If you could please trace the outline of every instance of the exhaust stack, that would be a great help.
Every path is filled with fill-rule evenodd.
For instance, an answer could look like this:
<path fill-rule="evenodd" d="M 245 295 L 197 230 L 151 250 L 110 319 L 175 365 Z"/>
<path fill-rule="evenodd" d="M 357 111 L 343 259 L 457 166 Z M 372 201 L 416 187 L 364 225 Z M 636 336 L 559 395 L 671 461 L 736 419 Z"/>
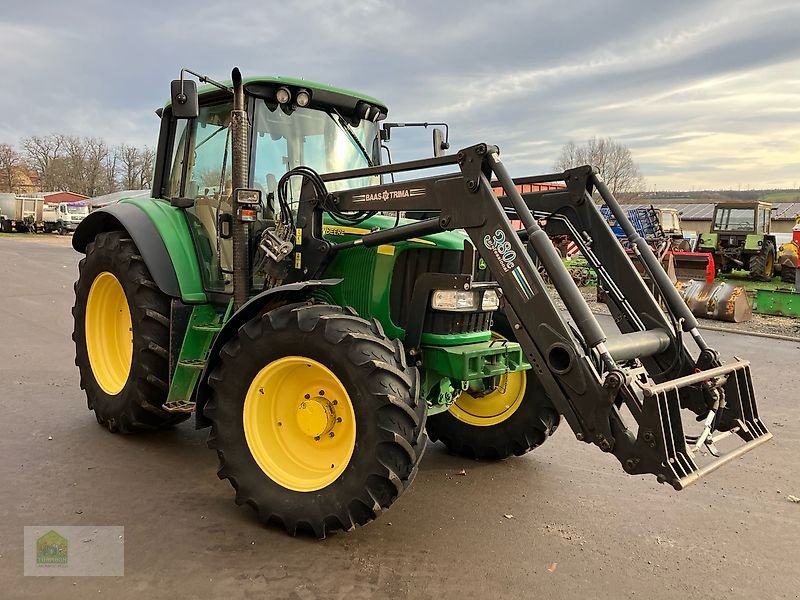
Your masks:
<path fill-rule="evenodd" d="M 234 303 L 236 310 L 247 301 L 249 288 L 250 274 L 248 255 L 248 242 L 249 226 L 241 217 L 241 208 L 235 190 L 247 188 L 248 166 L 248 121 L 245 109 L 244 95 L 241 72 L 235 67 L 232 71 L 233 93 L 233 110 L 231 115 L 232 191 L 234 221 L 232 234 L 233 250 L 233 287 Z"/>

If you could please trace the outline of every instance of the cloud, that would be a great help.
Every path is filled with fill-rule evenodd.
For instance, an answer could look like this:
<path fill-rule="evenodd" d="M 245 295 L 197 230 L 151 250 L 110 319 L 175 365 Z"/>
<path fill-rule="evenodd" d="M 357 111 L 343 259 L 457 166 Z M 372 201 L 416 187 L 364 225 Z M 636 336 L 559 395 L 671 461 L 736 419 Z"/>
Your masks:
<path fill-rule="evenodd" d="M 389 103 L 391 120 L 448 120 L 453 148 L 485 140 L 499 145 L 512 173 L 519 175 L 549 171 L 564 142 L 608 135 L 630 146 L 650 185 L 663 189 L 794 185 L 800 172 L 798 117 L 800 110 L 800 7 L 795 2 L 719 1 L 714 0 L 665 2 L 517 0 L 494 5 L 476 1 L 308 0 L 302 3 L 176 0 L 167 5 L 153 0 L 125 3 L 76 0 L 66 3 L 7 0 L 0 18 L 0 37 L 4 42 L 0 108 L 7 117 L 0 122 L 0 142 L 14 142 L 27 135 L 53 132 L 100 136 L 112 143 L 154 144 L 158 126 L 152 111 L 166 100 L 169 82 L 184 65 L 224 79 L 235 64 L 246 73 L 288 74 L 364 91 Z M 429 132 L 397 130 L 392 142 L 395 161 L 430 155 Z"/>

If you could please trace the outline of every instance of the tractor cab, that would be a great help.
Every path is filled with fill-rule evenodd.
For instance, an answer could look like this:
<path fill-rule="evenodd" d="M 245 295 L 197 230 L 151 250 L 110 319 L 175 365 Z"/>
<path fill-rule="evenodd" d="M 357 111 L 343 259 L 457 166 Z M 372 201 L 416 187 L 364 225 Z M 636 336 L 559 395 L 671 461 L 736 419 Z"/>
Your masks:
<path fill-rule="evenodd" d="M 771 205 L 763 202 L 745 203 L 735 203 L 722 203 L 716 204 L 711 227 L 711 231 L 717 233 L 750 234 L 770 234 L 770 217 Z"/>
<path fill-rule="evenodd" d="M 386 117 L 386 106 L 373 98 L 307 81 L 286 78 L 254 77 L 243 82 L 247 117 L 250 124 L 246 187 L 262 192 L 253 220 L 263 225 L 271 222 L 276 214 L 277 183 L 286 172 L 303 164 L 321 174 L 370 167 L 380 163 L 379 121 Z M 233 282 L 233 167 L 234 139 L 231 133 L 232 96 L 229 83 L 208 82 L 196 92 L 197 104 L 188 112 L 174 101 L 161 112 L 162 123 L 153 194 L 184 208 L 199 256 L 204 286 L 207 292 L 231 294 Z M 381 178 L 372 176 L 331 183 L 330 191 L 379 183 Z M 289 207 L 295 211 L 300 193 L 300 181 L 295 177 L 286 188 Z M 251 281 L 253 291 L 260 286 L 257 278 Z M 194 82 L 184 81 L 185 87 Z"/>

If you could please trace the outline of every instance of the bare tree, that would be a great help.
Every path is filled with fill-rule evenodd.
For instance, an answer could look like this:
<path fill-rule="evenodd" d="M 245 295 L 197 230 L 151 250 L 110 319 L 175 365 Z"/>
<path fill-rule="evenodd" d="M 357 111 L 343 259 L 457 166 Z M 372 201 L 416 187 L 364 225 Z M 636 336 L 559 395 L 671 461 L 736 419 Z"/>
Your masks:
<path fill-rule="evenodd" d="M 8 144 L 0 144 L 0 191 L 11 192 L 15 192 L 16 176 L 16 172 L 22 165 L 22 158 L 19 152 L 14 148 Z"/>
<path fill-rule="evenodd" d="M 31 165 L 36 171 L 39 177 L 40 185 L 44 190 L 55 189 L 54 174 L 52 168 L 56 160 L 61 157 L 62 150 L 64 145 L 64 136 L 59 134 L 53 134 L 46 136 L 32 136 L 23 140 L 22 145 Z"/>
<path fill-rule="evenodd" d="M 645 183 L 638 166 L 633 159 L 631 151 L 625 146 L 608 137 L 599 139 L 594 137 L 589 139 L 585 145 L 577 145 L 574 141 L 570 141 L 562 147 L 561 153 L 554 166 L 557 171 L 588 164 L 596 167 L 613 194 L 622 198 L 630 197 L 644 189 Z"/>
<path fill-rule="evenodd" d="M 149 147 L 138 148 L 131 145 L 123 144 L 111 150 L 104 140 L 97 138 L 84 138 L 59 134 L 44 136 L 31 136 L 22 141 L 24 157 L 10 145 L 0 144 L 0 188 L 11 186 L 12 172 L 19 167 L 30 167 L 37 172 L 42 191 L 67 190 L 90 196 L 102 195 L 122 189 L 144 189 L 151 186 L 155 160 L 155 150 Z"/>
<path fill-rule="evenodd" d="M 135 189 L 139 178 L 139 174 L 141 159 L 140 150 L 134 146 L 122 144 L 117 150 L 118 158 L 122 169 L 121 178 L 121 183 L 122 189 Z"/>
<path fill-rule="evenodd" d="M 89 196 L 95 196 L 113 191 L 113 189 L 106 190 L 104 187 L 104 165 L 109 153 L 108 147 L 104 141 L 96 138 L 89 138 L 85 140 L 86 152 L 86 163 L 84 175 L 84 193 Z"/>
<path fill-rule="evenodd" d="M 152 187 L 152 182 L 155 158 L 155 152 L 153 148 L 145 145 L 140 151 L 139 180 L 139 189 L 147 189 Z"/>

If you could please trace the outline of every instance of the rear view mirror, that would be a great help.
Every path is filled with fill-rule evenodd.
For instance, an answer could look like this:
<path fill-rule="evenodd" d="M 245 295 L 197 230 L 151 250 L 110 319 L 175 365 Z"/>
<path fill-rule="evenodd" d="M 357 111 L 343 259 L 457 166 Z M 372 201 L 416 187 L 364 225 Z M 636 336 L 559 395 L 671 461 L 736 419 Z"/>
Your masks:
<path fill-rule="evenodd" d="M 196 118 L 199 113 L 199 107 L 196 83 L 194 80 L 181 79 L 171 81 L 171 96 L 172 112 L 174 117 L 188 119 Z"/>
<path fill-rule="evenodd" d="M 445 135 L 442 130 L 438 128 L 433 128 L 433 142 L 434 156 L 437 157 L 444 155 L 446 150 L 449 149 L 449 144 L 446 140 Z"/>

